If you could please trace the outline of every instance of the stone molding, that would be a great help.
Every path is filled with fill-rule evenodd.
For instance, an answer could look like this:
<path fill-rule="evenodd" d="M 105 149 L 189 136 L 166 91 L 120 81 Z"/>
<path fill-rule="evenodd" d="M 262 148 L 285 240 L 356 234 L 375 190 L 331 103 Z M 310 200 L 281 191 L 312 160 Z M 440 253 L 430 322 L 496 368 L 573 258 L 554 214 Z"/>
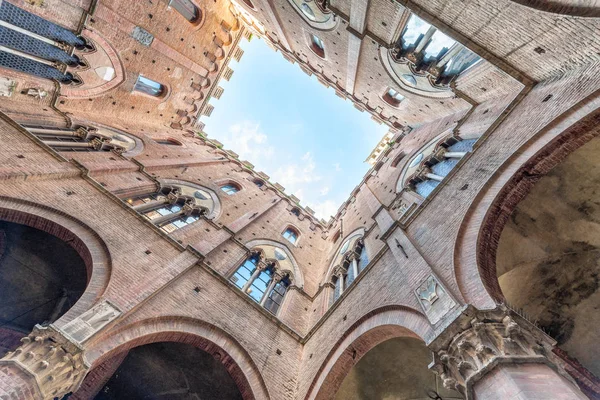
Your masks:
<path fill-rule="evenodd" d="M 54 326 L 44 326 L 36 325 L 32 332 L 27 336 L 21 339 L 21 346 L 14 351 L 7 353 L 5 357 L 0 360 L 0 366 L 18 369 L 26 376 L 40 399 L 52 399 L 77 390 L 81 384 L 89 367 L 83 356 L 83 348 L 72 341 Z"/>
<path fill-rule="evenodd" d="M 463 394 L 467 400 L 473 399 L 473 385 L 499 364 L 506 363 L 540 363 L 548 365 L 575 385 L 572 379 L 564 370 L 560 361 L 551 350 L 557 343 L 534 325 L 505 305 L 499 305 L 496 309 L 480 311 L 471 306 L 467 307 L 440 335 L 428 345 L 433 352 L 434 359 L 430 366 L 441 378 L 444 386 L 448 389 L 456 390 Z"/>

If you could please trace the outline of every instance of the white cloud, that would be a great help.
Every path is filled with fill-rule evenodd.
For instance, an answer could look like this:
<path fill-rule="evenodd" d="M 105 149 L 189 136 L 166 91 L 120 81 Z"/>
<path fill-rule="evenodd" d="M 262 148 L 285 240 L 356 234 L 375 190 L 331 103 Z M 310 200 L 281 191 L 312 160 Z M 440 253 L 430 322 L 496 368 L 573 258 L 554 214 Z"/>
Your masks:
<path fill-rule="evenodd" d="M 328 221 L 329 217 L 335 215 L 340 205 L 332 200 L 327 200 L 310 207 L 315 210 L 315 216 L 318 218 L 322 218 Z"/>
<path fill-rule="evenodd" d="M 228 132 L 222 139 L 222 141 L 226 147 L 236 152 L 242 160 L 247 160 L 254 163 L 259 160 L 272 158 L 275 153 L 275 148 L 269 144 L 267 135 L 262 132 L 259 124 L 251 121 L 244 121 L 230 126 Z"/>
<path fill-rule="evenodd" d="M 285 187 L 289 187 L 290 190 L 295 191 L 299 190 L 299 185 L 313 183 L 321 180 L 323 178 L 316 173 L 316 164 L 313 157 L 309 151 L 301 157 L 301 163 L 294 163 L 285 165 L 278 168 L 272 176 Z"/>
<path fill-rule="evenodd" d="M 320 194 L 321 196 L 325 196 L 329 193 L 330 189 L 328 186 L 326 186 L 321 189 Z"/>
<path fill-rule="evenodd" d="M 340 163 L 334 163 L 333 165 L 334 167 L 336 172 L 342 171 L 342 168 L 340 167 Z"/>

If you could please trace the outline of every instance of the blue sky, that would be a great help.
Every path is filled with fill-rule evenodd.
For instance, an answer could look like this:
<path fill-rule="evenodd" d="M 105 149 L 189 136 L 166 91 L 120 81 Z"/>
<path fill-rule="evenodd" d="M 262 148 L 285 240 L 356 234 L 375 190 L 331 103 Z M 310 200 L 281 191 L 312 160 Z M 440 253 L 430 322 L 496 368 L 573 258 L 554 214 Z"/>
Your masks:
<path fill-rule="evenodd" d="M 211 117 L 202 117 L 208 136 L 222 142 L 225 148 L 240 154 L 240 159 L 251 161 L 257 171 L 262 171 L 271 177 L 271 182 L 277 182 L 286 188 L 286 193 L 296 195 L 301 201 L 301 205 L 309 207 L 316 211 L 316 216 L 328 220 L 348 197 L 351 191 L 360 181 L 370 166 L 364 161 L 386 132 L 388 127 L 373 122 L 368 113 L 362 113 L 355 109 L 350 101 L 346 101 L 336 96 L 332 88 L 327 89 L 318 82 L 314 76 L 310 77 L 301 71 L 298 65 L 292 64 L 268 47 L 263 40 L 254 37 L 251 42 L 244 41 L 241 45 L 245 52 L 240 63 L 234 61 L 229 65 L 235 71 L 231 80 L 220 82 L 225 91 L 220 100 L 212 99 L 211 103 L 215 108 Z"/>

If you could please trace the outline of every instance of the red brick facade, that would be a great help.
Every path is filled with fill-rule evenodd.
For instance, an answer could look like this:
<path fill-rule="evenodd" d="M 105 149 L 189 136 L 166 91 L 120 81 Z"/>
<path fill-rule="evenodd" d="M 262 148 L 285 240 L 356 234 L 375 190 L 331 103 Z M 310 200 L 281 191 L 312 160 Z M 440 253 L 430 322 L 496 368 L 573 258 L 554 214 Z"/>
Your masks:
<path fill-rule="evenodd" d="M 82 0 L 46 0 L 43 7 L 21 0 L 5 0 L 81 35 L 96 46 L 92 53 L 82 53 L 90 67 L 77 73 L 84 79 L 82 86 L 67 86 L 4 68 L 0 73 L 18 84 L 11 97 L 0 97 L 0 219 L 41 229 L 67 242 L 80 254 L 88 269 L 88 287 L 78 302 L 52 325 L 80 346 L 87 376 L 73 398 L 91 398 L 99 391 L 132 348 L 153 342 L 174 341 L 196 346 L 222 362 L 245 399 L 332 399 L 351 368 L 374 346 L 394 337 L 416 337 L 428 344 L 453 325 L 468 304 L 480 310 L 492 309 L 503 299 L 495 271 L 496 248 L 505 221 L 536 181 L 572 152 L 598 135 L 600 99 L 599 18 L 574 18 L 561 7 L 544 12 L 507 0 L 459 2 L 444 0 L 334 0 L 328 1 L 337 23 L 324 31 L 311 26 L 288 0 L 253 0 L 255 10 L 242 0 L 237 7 L 226 0 L 196 1 L 203 17 L 191 24 L 164 1 Z M 318 221 L 308 209 L 293 210 L 297 202 L 230 152 L 200 134 L 196 124 L 244 34 L 257 29 L 249 15 L 264 27 L 264 39 L 291 61 L 395 130 L 397 136 L 330 222 Z M 405 108 L 393 109 L 381 96 L 390 87 L 401 90 L 379 58 L 397 37 L 396 28 L 412 11 L 481 56 L 483 61 L 454 80 L 447 98 L 434 98 L 406 92 Z M 213 213 L 169 234 L 133 209 L 127 201 L 176 183 L 197 187 L 218 197 Z M 230 278 L 253 250 L 270 245 L 287 250 L 291 285 L 278 311 L 274 315 L 241 291 Z M 421 196 L 405 184 L 408 164 L 424 145 L 442 141 L 449 136 L 478 141 L 428 197 Z M 133 153 L 55 151 L 23 127 L 29 125 L 65 128 L 81 126 L 112 128 L 139 140 Z M 529 378 L 521 385 L 517 376 L 540 376 L 549 382 L 559 375 L 544 363 L 500 366 L 473 385 L 476 399 L 506 398 L 501 390 L 516 394 L 537 389 Z M 361 229 L 368 263 L 334 303 L 336 258 L 345 239 Z M 30 388 L 19 398 L 40 398 L 25 373 L 3 360 L 0 364 L 0 397 L 14 388 Z M 115 311 L 108 323 L 78 341 L 73 329 L 98 304 L 109 304 Z M 168 90 L 160 99 L 133 91 L 140 73 L 164 85 Z M 327 59 L 320 59 L 304 42 L 311 31 L 326 43 Z M 570 379 L 559 377 L 551 392 L 582 398 Z M 420 293 L 432 281 L 437 289 L 435 307 L 426 305 Z M 93 70 L 111 64 L 115 69 L 114 79 L 101 83 Z M 0 330 L 0 347 L 15 348 L 14 333 Z M 153 35 L 151 45 L 143 44 L 131 33 L 138 27 Z M 39 100 L 20 92 L 31 87 L 45 89 L 49 95 Z M 297 244 L 288 243 L 281 234 L 290 226 L 300 233 Z M 239 192 L 229 196 L 220 189 L 225 183 L 237 185 Z M 353 27 L 363 6 L 361 32 Z M 587 385 L 586 393 L 593 396 L 597 386 Z"/>

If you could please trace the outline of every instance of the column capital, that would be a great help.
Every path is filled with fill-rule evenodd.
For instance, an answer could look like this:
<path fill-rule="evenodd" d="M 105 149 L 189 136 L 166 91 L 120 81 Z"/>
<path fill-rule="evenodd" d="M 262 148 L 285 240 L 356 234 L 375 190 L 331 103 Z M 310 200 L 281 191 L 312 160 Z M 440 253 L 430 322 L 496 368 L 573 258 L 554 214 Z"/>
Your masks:
<path fill-rule="evenodd" d="M 14 351 L 6 354 L 0 361 L 0 367 L 18 370 L 20 375 L 25 377 L 23 384 L 25 384 L 35 393 L 37 398 L 46 399 L 60 398 L 67 393 L 76 391 L 83 380 L 89 367 L 83 356 L 83 351 L 82 347 L 68 338 L 59 330 L 53 326 L 43 326 L 37 325 L 28 336 L 21 339 L 21 346 Z M 12 389 L 19 391 L 20 385 L 15 385 Z M 12 388 L 1 388 L 7 390 Z"/>
<path fill-rule="evenodd" d="M 541 363 L 549 366 L 572 382 L 571 378 L 563 369 L 559 360 L 551 351 L 556 342 L 533 324 L 505 305 L 499 305 L 496 309 L 480 311 L 471 306 L 466 307 L 458 318 L 449 324 L 441 334 L 428 345 L 433 352 L 434 359 L 429 368 L 439 374 L 446 388 L 460 391 L 468 400 L 473 398 L 472 389 L 474 384 L 499 364 L 508 363 L 518 364 L 529 363 Z"/>

